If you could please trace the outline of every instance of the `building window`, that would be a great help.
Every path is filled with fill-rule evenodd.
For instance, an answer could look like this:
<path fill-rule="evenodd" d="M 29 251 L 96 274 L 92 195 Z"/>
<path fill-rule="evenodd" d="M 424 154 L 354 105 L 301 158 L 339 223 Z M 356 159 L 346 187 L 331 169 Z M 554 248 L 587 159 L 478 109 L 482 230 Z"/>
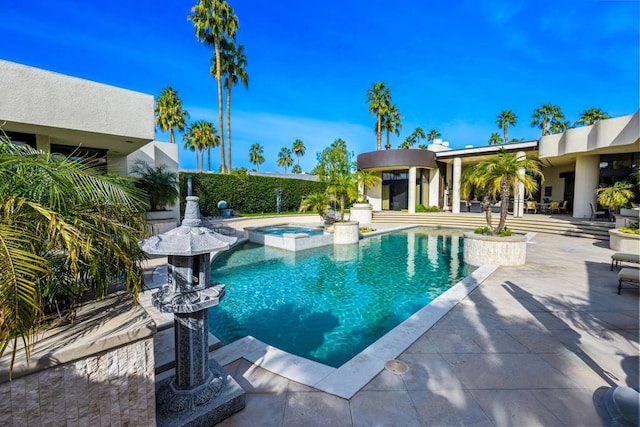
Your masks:
<path fill-rule="evenodd" d="M 34 134 L 23 133 L 6 131 L 5 133 L 11 141 L 13 143 L 17 145 L 28 145 L 35 149 L 37 148 L 36 139 L 36 135 Z"/>
<path fill-rule="evenodd" d="M 55 144 L 51 144 L 50 149 L 51 153 L 61 154 L 62 155 L 77 161 L 85 163 L 95 167 L 103 173 L 107 172 L 107 149 L 101 149 L 82 147 L 77 147 Z"/>

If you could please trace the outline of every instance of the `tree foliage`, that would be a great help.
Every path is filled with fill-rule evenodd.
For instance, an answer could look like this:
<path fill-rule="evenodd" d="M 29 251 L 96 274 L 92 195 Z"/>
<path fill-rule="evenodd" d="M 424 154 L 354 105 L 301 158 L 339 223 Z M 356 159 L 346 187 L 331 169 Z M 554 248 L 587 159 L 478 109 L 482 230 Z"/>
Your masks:
<path fill-rule="evenodd" d="M 121 280 L 135 300 L 142 286 L 142 262 L 145 257 L 137 243 L 146 234 L 146 225 L 138 209 L 143 202 L 130 179 L 102 174 L 89 163 L 12 144 L 5 137 L 0 137 L 0 355 L 11 345 L 12 365 L 20 340 L 23 344 L 28 359 L 34 333 L 49 314 L 60 312 L 64 318 L 72 317 L 77 303 L 88 292 L 102 299 L 116 279 Z"/>
<path fill-rule="evenodd" d="M 162 89 L 160 94 L 156 101 L 154 110 L 155 116 L 155 122 L 157 127 L 164 132 L 169 131 L 170 137 L 170 143 L 175 143 L 175 130 L 183 131 L 186 125 L 186 121 L 189 117 L 188 111 L 182 109 L 182 102 L 178 96 L 177 92 L 170 86 Z"/>
<path fill-rule="evenodd" d="M 382 150 L 382 118 L 391 106 L 391 100 L 390 89 L 386 87 L 385 82 L 373 83 L 372 86 L 367 92 L 367 102 L 369 106 L 369 112 L 376 116 L 376 133 L 377 149 L 378 151 Z"/>

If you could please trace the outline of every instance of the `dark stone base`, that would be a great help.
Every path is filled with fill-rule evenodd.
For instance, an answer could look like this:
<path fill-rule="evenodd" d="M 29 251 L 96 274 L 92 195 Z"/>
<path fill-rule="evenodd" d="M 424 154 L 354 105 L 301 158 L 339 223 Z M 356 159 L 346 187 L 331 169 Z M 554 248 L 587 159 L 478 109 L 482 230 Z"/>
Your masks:
<path fill-rule="evenodd" d="M 171 386 L 174 376 L 161 381 L 156 384 L 156 423 L 158 427 L 168 427 L 181 426 L 190 427 L 211 426 L 218 423 L 244 408 L 246 403 L 245 392 L 233 378 L 225 372 L 222 368 L 214 359 L 209 359 L 209 365 L 214 377 L 210 386 L 203 389 L 191 396 L 181 393 L 177 394 Z M 176 401 L 186 401 L 185 405 L 176 405 Z M 176 409 L 182 406 L 189 408 L 180 412 Z M 205 401 L 209 395 L 211 400 Z"/>

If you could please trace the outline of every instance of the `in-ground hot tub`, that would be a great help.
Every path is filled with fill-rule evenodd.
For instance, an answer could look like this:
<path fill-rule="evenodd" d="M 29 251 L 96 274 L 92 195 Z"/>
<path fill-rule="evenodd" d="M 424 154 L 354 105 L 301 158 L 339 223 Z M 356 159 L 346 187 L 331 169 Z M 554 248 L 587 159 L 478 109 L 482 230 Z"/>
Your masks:
<path fill-rule="evenodd" d="M 245 237 L 252 242 L 264 245 L 292 251 L 297 251 L 329 245 L 333 243 L 333 234 L 324 232 L 324 228 L 290 224 L 281 224 L 272 226 L 258 227 L 248 227 L 244 229 Z"/>

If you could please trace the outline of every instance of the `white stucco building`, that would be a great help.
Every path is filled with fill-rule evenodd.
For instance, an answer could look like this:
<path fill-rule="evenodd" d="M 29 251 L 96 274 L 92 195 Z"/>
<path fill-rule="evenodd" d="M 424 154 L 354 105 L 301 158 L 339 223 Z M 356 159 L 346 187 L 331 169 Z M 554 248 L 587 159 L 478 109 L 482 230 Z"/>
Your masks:
<path fill-rule="evenodd" d="M 382 183 L 368 191 L 367 196 L 374 210 L 396 210 L 405 209 L 410 213 L 415 212 L 416 205 L 435 206 L 459 214 L 461 205 L 460 194 L 461 177 L 463 169 L 497 154 L 501 148 L 521 156 L 529 154 L 537 155 L 542 162 L 545 179 L 539 191 L 534 197 L 537 201 L 548 200 L 567 201 L 568 209 L 574 218 L 590 218 L 591 212 L 590 203 L 596 206 L 596 189 L 603 185 L 608 186 L 619 180 L 634 181 L 629 174 L 640 166 L 640 111 L 629 115 L 600 121 L 594 125 L 570 129 L 564 133 L 545 136 L 536 141 L 519 142 L 495 146 L 472 147 L 453 150 L 437 139 L 427 150 L 413 149 L 406 150 L 400 149 L 364 153 L 357 156 L 358 168 L 376 172 L 382 179 Z M 523 215 L 524 198 L 522 194 L 515 194 L 512 208 L 515 216 Z M 636 186 L 636 203 L 640 197 L 640 192 Z"/>
<path fill-rule="evenodd" d="M 35 148 L 68 155 L 91 156 L 109 172 L 127 176 L 132 165 L 136 160 L 143 160 L 155 166 L 164 165 L 171 171 L 178 172 L 178 145 L 154 141 L 154 96 L 10 62 L 0 59 L 0 127 L 14 142 L 28 144 Z M 178 220 L 179 208 L 177 204 L 172 209 L 172 217 Z"/>

